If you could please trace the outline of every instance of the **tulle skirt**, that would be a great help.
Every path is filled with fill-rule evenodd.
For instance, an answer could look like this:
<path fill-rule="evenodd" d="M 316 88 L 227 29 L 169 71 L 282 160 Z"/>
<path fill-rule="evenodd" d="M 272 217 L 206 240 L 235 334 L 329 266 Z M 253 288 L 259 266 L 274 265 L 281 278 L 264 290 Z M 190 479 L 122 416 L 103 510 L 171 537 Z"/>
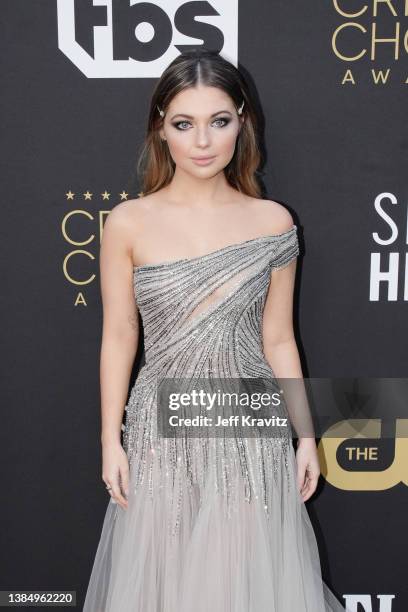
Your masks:
<path fill-rule="evenodd" d="M 289 454 L 288 475 L 280 469 L 269 501 L 270 512 L 266 513 L 261 499 L 246 500 L 242 481 L 238 473 L 234 475 L 236 495 L 232 511 L 227 511 L 226 497 L 218 491 L 212 478 L 208 478 L 203 492 L 196 487 L 184 487 L 180 479 L 171 487 L 159 487 L 152 496 L 148 477 L 136 489 L 133 485 L 133 471 L 131 466 L 128 505 L 126 511 L 111 500 L 108 505 L 87 591 L 83 612 L 223 612 L 339 612 L 345 609 L 322 580 L 317 542 L 306 508 L 297 489 L 295 452 L 291 445 Z M 175 516 L 177 529 L 172 529 Z"/>

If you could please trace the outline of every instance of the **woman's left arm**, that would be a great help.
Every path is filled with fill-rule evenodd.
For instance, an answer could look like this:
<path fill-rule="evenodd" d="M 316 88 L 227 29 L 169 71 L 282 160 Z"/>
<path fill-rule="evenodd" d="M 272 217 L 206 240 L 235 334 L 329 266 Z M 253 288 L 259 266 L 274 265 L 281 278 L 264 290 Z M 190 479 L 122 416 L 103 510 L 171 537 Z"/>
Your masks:
<path fill-rule="evenodd" d="M 296 451 L 298 485 L 303 501 L 309 499 L 316 489 L 320 473 L 320 469 L 315 439 L 305 391 L 299 353 L 294 335 L 293 324 L 293 298 L 297 259 L 294 257 L 291 261 L 279 269 L 272 270 L 270 283 L 263 314 L 263 341 L 264 355 L 277 379 L 293 378 L 302 381 L 301 385 L 297 382 L 287 388 L 299 399 L 288 403 L 291 407 L 291 421 L 298 436 L 298 443 Z"/>

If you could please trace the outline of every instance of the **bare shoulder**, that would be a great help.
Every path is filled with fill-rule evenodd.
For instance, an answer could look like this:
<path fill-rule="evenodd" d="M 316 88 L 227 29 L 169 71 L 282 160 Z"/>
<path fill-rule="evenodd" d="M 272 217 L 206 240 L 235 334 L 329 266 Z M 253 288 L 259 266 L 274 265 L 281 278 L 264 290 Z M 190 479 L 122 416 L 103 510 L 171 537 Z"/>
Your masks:
<path fill-rule="evenodd" d="M 266 231 L 268 231 L 272 234 L 279 234 L 289 230 L 293 227 L 294 223 L 293 216 L 285 206 L 275 201 L 266 199 L 252 198 L 252 205 L 263 225 Z"/>
<path fill-rule="evenodd" d="M 105 225 L 115 226 L 116 229 L 120 231 L 121 229 L 125 232 L 130 234 L 134 238 L 139 228 L 143 227 L 145 219 L 151 209 L 154 198 L 154 194 L 146 196 L 130 199 L 116 204 L 113 207 L 107 218 Z"/>
<path fill-rule="evenodd" d="M 145 207 L 145 203 L 144 200 L 148 198 L 135 198 L 123 201 L 114 205 L 108 217 L 115 223 L 120 224 L 124 224 L 128 223 L 136 216 L 141 215 Z"/>

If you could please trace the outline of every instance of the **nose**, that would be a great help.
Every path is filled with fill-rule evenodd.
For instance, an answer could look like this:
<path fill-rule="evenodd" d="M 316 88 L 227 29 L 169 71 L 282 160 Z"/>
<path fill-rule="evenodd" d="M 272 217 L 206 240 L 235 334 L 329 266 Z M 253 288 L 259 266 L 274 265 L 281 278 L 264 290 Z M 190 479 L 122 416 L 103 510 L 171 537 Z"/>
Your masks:
<path fill-rule="evenodd" d="M 204 124 L 205 125 L 198 125 L 196 129 L 196 146 L 200 147 L 200 148 L 208 146 L 210 142 L 210 136 L 209 131 L 210 127 L 208 125 Z"/>

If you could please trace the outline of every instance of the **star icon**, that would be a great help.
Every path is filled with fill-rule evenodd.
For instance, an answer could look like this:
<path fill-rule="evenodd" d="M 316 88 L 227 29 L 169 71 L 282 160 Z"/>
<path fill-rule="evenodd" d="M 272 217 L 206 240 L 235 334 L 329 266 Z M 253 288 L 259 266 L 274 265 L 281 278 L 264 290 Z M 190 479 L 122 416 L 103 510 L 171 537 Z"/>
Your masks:
<path fill-rule="evenodd" d="M 126 200 L 129 194 L 124 191 L 123 191 L 119 194 L 121 198 L 121 200 Z"/>
<path fill-rule="evenodd" d="M 83 194 L 85 198 L 85 200 L 91 200 L 92 196 L 92 195 L 89 191 L 88 189 L 87 192 L 86 192 Z"/>
<path fill-rule="evenodd" d="M 110 195 L 105 189 L 105 192 L 101 194 L 104 201 L 105 200 L 109 200 Z"/>
<path fill-rule="evenodd" d="M 70 191 L 65 194 L 67 196 L 67 200 L 72 200 L 74 199 L 74 195 L 76 195 L 70 190 L 68 190 Z"/>

